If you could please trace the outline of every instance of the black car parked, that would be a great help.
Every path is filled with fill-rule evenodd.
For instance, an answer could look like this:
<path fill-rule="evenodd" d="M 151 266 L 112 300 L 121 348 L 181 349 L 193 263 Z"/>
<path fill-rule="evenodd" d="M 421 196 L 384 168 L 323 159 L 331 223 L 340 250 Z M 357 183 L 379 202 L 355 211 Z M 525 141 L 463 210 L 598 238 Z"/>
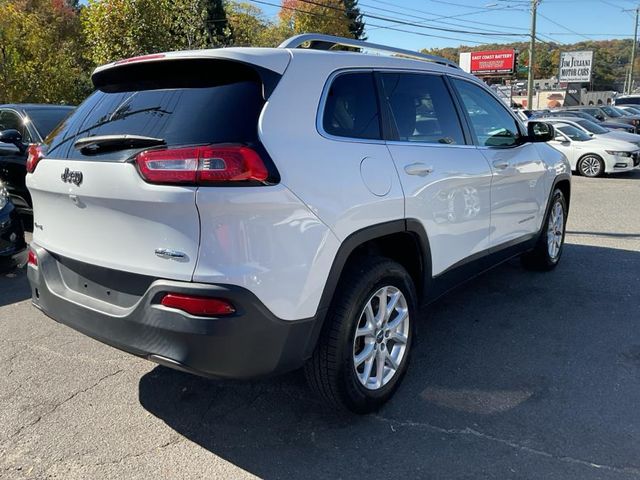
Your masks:
<path fill-rule="evenodd" d="M 28 144 L 33 143 L 40 144 L 58 124 L 72 112 L 76 107 L 56 105 L 30 104 L 8 104 L 0 106 L 0 179 L 4 184 L 14 205 L 18 212 L 25 220 L 25 224 L 29 225 L 32 212 L 31 198 L 25 184 L 27 152 Z"/>
<path fill-rule="evenodd" d="M 26 257 L 26 245 L 24 235 L 23 227 L 17 211 L 10 199 L 7 191 L 1 181 L 0 184 L 0 272 L 7 271 L 18 265 L 25 263 Z"/>

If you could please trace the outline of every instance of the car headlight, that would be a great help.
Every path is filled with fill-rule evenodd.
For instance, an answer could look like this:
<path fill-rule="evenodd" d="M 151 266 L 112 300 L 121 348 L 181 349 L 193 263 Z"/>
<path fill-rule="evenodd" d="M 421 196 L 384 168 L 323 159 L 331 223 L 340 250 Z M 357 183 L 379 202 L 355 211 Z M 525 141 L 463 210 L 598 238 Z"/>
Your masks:
<path fill-rule="evenodd" d="M 632 152 L 626 151 L 614 151 L 606 150 L 606 153 L 610 155 L 617 156 L 626 157 L 630 157 L 632 156 Z"/>
<path fill-rule="evenodd" d="M 0 210 L 1 210 L 6 206 L 9 201 L 9 197 L 8 193 L 6 189 L 2 183 L 0 183 Z"/>

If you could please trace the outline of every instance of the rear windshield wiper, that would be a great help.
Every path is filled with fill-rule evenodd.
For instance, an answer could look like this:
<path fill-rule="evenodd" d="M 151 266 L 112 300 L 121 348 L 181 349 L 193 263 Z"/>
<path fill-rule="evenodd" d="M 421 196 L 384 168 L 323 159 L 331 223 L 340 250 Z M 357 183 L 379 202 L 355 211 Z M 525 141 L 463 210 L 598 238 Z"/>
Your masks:
<path fill-rule="evenodd" d="M 120 135 L 108 135 L 84 137 L 75 141 L 74 146 L 77 149 L 86 154 L 96 153 L 100 153 L 106 150 L 112 151 L 115 150 L 123 150 L 131 148 L 139 148 L 166 145 L 165 139 L 143 136 L 122 134 Z"/>

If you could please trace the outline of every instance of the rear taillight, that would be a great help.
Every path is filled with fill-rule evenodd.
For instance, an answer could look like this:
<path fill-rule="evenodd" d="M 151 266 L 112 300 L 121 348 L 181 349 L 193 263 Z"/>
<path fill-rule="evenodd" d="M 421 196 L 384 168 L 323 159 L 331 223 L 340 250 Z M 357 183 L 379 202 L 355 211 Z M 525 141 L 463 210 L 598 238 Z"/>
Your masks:
<path fill-rule="evenodd" d="M 30 249 L 29 248 L 28 255 L 28 265 L 30 265 L 36 267 L 38 266 L 38 260 L 36 255 L 34 251 Z"/>
<path fill-rule="evenodd" d="M 227 301 L 222 299 L 207 297 L 195 296 L 173 293 L 168 293 L 161 299 L 161 305 L 181 310 L 196 316 L 223 316 L 232 314 L 236 311 L 233 305 Z"/>
<path fill-rule="evenodd" d="M 269 173 L 264 163 L 260 157 L 253 149 L 243 146 L 205 146 L 158 150 L 151 150 L 143 152 L 137 155 L 135 160 L 141 175 L 144 179 L 151 183 L 188 184 L 206 184 L 249 181 L 264 182 L 269 177 Z"/>
<path fill-rule="evenodd" d="M 42 148 L 38 145 L 34 144 L 30 144 L 28 148 L 28 156 L 26 164 L 26 168 L 28 173 L 33 173 L 36 167 L 39 162 L 43 157 Z"/>

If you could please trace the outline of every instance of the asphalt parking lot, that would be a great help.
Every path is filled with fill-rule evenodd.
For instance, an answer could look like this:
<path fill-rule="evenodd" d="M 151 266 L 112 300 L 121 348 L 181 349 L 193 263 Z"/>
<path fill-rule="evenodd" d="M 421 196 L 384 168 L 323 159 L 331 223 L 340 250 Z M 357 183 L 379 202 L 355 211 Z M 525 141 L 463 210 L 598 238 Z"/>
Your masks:
<path fill-rule="evenodd" d="M 21 271 L 0 278 L 0 478 L 123 479 L 172 478 L 311 478 L 564 479 L 640 478 L 640 171 L 603 179 L 575 178 L 566 249 L 561 266 L 551 274 L 528 273 L 514 260 L 474 280 L 438 301 L 421 322 L 418 340 L 407 377 L 394 400 L 376 415 L 361 417 L 340 415 L 326 409 L 311 396 L 299 371 L 274 379 L 250 383 L 210 381 L 159 367 L 103 345 L 54 322 L 31 307 L 25 273 Z"/>

